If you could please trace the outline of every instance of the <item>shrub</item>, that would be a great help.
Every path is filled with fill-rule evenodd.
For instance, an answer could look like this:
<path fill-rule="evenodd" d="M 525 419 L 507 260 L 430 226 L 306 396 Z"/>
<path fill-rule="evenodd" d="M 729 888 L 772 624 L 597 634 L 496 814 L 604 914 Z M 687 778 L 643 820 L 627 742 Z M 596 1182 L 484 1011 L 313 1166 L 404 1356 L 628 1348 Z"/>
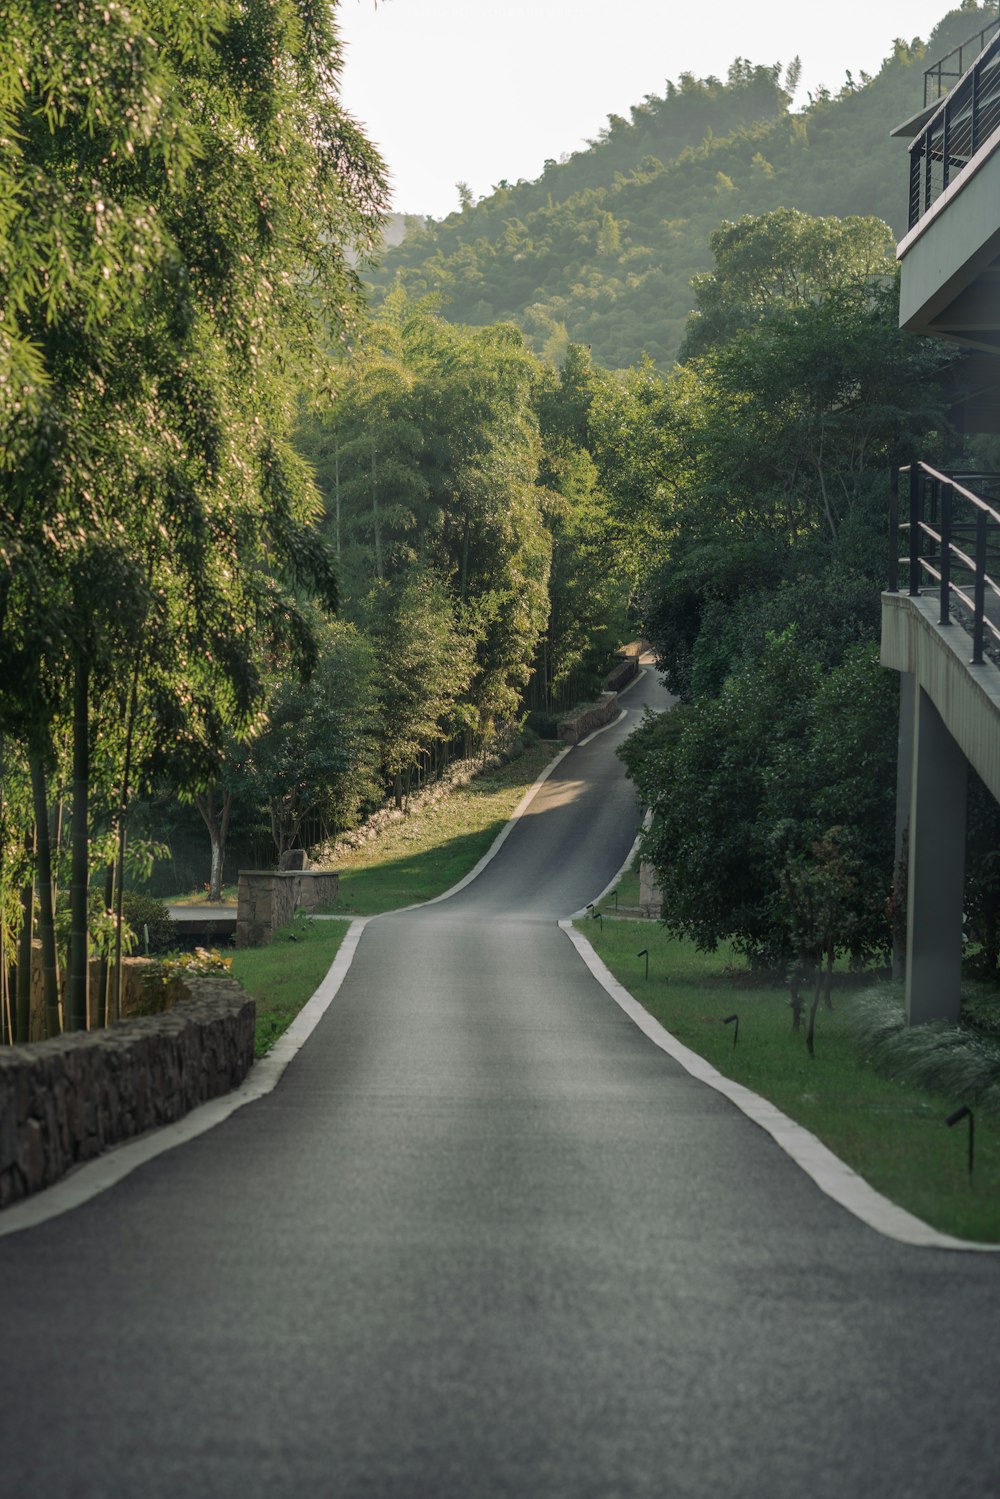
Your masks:
<path fill-rule="evenodd" d="M 170 917 L 168 907 L 159 899 L 134 891 L 125 891 L 123 897 L 123 917 L 133 936 L 134 949 L 144 953 L 146 949 L 144 928 L 148 930 L 148 950 L 150 954 L 163 952 L 175 946 L 178 940 L 176 923 Z"/>

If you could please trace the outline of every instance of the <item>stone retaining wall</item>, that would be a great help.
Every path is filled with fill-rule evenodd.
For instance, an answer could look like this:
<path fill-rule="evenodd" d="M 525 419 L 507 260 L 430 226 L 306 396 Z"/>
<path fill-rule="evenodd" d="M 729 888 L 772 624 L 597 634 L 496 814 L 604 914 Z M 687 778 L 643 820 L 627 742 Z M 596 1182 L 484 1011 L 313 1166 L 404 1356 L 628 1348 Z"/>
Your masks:
<path fill-rule="evenodd" d="M 657 882 L 655 869 L 649 861 L 642 859 L 640 863 L 640 906 L 644 915 L 651 917 L 658 917 L 662 914 L 663 898 Z"/>
<path fill-rule="evenodd" d="M 603 692 L 594 704 L 587 705 L 560 719 L 558 726 L 559 739 L 565 744 L 576 744 L 594 730 L 611 722 L 618 714 L 618 698 L 616 692 Z"/>
<path fill-rule="evenodd" d="M 0 1208 L 52 1184 L 73 1167 L 148 1129 L 175 1121 L 201 1103 L 238 1087 L 250 1069 L 254 1054 L 255 1003 L 233 979 L 221 976 L 185 979 L 188 997 L 164 1014 L 130 1019 L 99 1031 L 73 1033 L 39 1043 L 0 1049 Z"/>
<path fill-rule="evenodd" d="M 239 876 L 236 944 L 238 948 L 266 945 L 271 942 L 276 931 L 291 920 L 297 910 L 312 912 L 335 901 L 339 888 L 339 876 L 336 872 L 316 870 L 295 871 L 241 871 Z"/>
<path fill-rule="evenodd" d="M 617 692 L 638 675 L 639 669 L 639 661 L 637 655 L 622 655 L 605 680 L 605 690 Z"/>
<path fill-rule="evenodd" d="M 172 979 L 165 984 L 161 966 L 157 959 L 145 957 L 127 957 L 123 959 L 122 1019 L 158 1013 L 169 1008 L 178 1000 L 186 997 L 183 985 Z M 35 940 L 32 950 L 29 1041 L 43 1041 L 48 1034 L 45 1009 L 41 943 Z M 89 1006 L 92 1025 L 97 1014 L 97 996 L 101 970 L 99 958 L 90 961 L 89 988 Z"/>

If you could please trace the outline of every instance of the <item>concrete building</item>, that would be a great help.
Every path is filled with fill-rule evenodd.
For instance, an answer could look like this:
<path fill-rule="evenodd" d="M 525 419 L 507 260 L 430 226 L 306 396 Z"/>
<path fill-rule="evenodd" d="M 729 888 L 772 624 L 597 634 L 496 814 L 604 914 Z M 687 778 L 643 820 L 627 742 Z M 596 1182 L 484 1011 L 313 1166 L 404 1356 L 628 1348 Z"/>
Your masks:
<path fill-rule="evenodd" d="M 942 474 L 917 461 L 902 472 L 893 510 L 894 556 L 904 553 L 882 608 L 882 662 L 901 673 L 897 851 L 907 850 L 908 937 L 905 958 L 907 1016 L 911 1023 L 959 1017 L 967 771 L 971 764 L 997 799 L 1000 790 L 1000 475 Z M 958 417 L 967 433 L 1000 433 L 1000 22 L 994 21 L 926 71 L 924 108 L 892 133 L 910 138 L 910 222 L 897 253 L 901 264 L 901 327 L 960 345 L 963 398 Z"/>

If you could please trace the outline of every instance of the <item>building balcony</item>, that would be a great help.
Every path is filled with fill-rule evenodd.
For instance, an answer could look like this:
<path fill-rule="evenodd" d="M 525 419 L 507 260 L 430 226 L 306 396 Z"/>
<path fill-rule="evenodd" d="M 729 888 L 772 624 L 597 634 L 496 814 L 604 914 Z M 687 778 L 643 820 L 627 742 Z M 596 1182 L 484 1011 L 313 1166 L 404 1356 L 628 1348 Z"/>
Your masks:
<path fill-rule="evenodd" d="M 913 136 L 910 152 L 910 227 L 896 251 L 901 264 L 901 326 L 919 333 L 932 335 L 987 354 L 1000 354 L 1000 33 L 994 26 L 979 34 L 983 46 L 943 99 L 932 99 L 922 112 L 892 133 Z M 927 72 L 941 88 L 953 75 L 943 61 Z M 965 60 L 958 48 L 959 65 Z"/>

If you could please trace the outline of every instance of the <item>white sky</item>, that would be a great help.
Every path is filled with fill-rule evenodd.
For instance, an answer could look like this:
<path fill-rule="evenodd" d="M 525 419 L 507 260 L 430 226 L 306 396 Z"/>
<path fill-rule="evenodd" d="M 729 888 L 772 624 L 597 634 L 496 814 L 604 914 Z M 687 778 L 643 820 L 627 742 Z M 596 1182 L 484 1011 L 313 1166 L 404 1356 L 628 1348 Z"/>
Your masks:
<path fill-rule="evenodd" d="M 847 71 L 876 73 L 896 37 L 926 37 L 951 6 L 945 0 L 707 0 L 456 0 L 338 0 L 338 24 L 347 49 L 340 96 L 382 152 L 392 174 L 396 210 L 442 217 L 459 206 L 455 182 L 467 181 L 478 198 L 501 179 L 537 178 L 546 158 L 572 152 L 597 135 L 611 112 L 628 117 L 629 107 L 685 72 L 724 77 L 731 60 L 740 55 L 755 64 L 789 63 L 797 53 L 804 63 L 800 99 L 823 83 L 835 92 Z"/>

